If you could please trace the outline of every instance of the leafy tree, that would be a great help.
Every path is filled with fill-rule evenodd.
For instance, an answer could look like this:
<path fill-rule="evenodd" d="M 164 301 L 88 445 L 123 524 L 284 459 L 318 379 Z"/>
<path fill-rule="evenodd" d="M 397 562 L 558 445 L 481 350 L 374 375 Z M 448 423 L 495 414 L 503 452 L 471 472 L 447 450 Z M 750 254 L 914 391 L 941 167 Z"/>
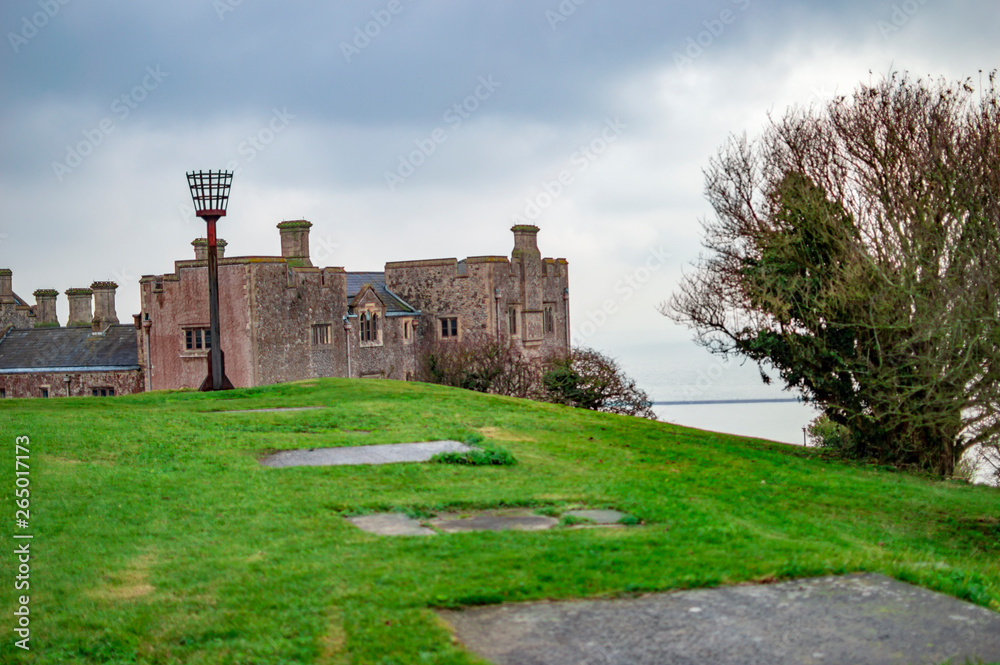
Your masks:
<path fill-rule="evenodd" d="M 586 348 L 576 348 L 569 353 L 552 356 L 546 361 L 543 381 L 545 400 L 587 409 L 656 419 L 651 402 L 645 392 L 638 388 L 635 382 L 623 372 L 614 360 L 592 349 Z"/>
<path fill-rule="evenodd" d="M 928 82 L 898 74 L 819 108 L 791 109 L 781 120 L 772 120 L 758 139 L 730 138 L 706 170 L 706 194 L 716 214 L 704 222 L 706 252 L 661 311 L 696 330 L 697 341 L 716 353 L 744 355 L 777 373 L 786 384 L 820 406 L 829 420 L 847 428 L 838 449 L 846 455 L 951 475 L 966 449 L 977 445 L 996 446 L 1000 429 L 1000 230 L 1000 110 L 994 74 L 977 98 L 971 83 Z"/>
<path fill-rule="evenodd" d="M 542 360 L 532 360 L 525 357 L 518 346 L 507 339 L 477 337 L 460 341 L 439 341 L 431 343 L 422 350 L 419 380 L 472 390 L 563 404 L 576 407 L 655 419 L 648 396 L 621 369 L 615 361 L 592 349 L 579 348 L 567 353 L 556 353 Z"/>

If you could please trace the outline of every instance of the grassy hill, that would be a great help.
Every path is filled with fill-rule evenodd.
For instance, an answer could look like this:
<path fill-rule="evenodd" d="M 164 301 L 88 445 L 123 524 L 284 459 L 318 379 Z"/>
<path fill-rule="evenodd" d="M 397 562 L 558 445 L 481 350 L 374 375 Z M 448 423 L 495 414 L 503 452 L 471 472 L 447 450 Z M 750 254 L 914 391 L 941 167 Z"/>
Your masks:
<path fill-rule="evenodd" d="M 3 614 L 0 661 L 61 665 L 82 663 L 473 663 L 436 620 L 431 608 L 550 598 L 608 597 L 647 591 L 711 586 L 853 571 L 879 572 L 1000 610 L 1000 491 L 825 461 L 810 450 L 634 419 L 414 383 L 348 380 L 323 380 L 214 394 L 171 392 L 106 399 L 3 400 L 0 405 L 4 449 L 5 543 L 13 543 L 14 437 L 30 436 L 31 653 L 12 647 L 15 559 L 6 546 L 0 560 Z M 501 506 L 618 508 L 643 522 L 625 529 L 555 529 L 551 531 L 453 534 L 426 538 L 388 538 L 363 533 L 342 516 L 391 509 L 420 514 L 447 508 L 491 508 Z M 473 467 L 435 464 L 279 469 L 261 467 L 256 460 L 267 450 L 466 438 L 477 434 L 512 451 L 520 463 L 509 467 Z M 324 405 L 323 410 L 225 415 L 222 410 Z"/>

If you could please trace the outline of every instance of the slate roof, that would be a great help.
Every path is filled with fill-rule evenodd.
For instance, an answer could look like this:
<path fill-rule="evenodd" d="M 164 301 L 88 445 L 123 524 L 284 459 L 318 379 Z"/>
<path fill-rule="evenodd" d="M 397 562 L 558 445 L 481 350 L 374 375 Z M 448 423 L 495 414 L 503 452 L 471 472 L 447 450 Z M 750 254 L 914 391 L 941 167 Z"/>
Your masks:
<path fill-rule="evenodd" d="M 93 334 L 90 327 L 56 328 L 46 328 L 11 330 L 0 340 L 0 374 L 60 371 L 105 371 L 139 369 L 136 331 L 132 325 L 111 325 L 104 334 Z"/>
<path fill-rule="evenodd" d="M 370 284 L 378 296 L 386 306 L 386 313 L 398 315 L 407 314 L 420 314 L 417 310 L 386 288 L 384 272 L 347 272 L 347 296 L 349 300 L 357 296 L 366 284 Z"/>
<path fill-rule="evenodd" d="M 24 306 L 29 306 L 29 304 L 21 298 L 15 293 L 12 293 L 13 297 L 17 305 Z"/>

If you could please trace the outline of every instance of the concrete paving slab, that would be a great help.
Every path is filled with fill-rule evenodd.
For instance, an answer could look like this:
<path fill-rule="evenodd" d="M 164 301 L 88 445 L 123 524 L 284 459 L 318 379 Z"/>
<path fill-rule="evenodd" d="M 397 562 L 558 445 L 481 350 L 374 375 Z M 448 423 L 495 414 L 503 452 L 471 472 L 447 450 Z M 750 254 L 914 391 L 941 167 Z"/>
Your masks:
<path fill-rule="evenodd" d="M 454 441 L 435 441 L 432 442 L 409 443 L 294 450 L 277 452 L 260 460 L 261 465 L 271 467 L 356 465 L 373 465 L 408 462 L 427 462 L 436 454 L 444 452 L 465 452 L 473 449 L 465 444 Z"/>
<path fill-rule="evenodd" d="M 440 612 L 469 650 L 498 665 L 578 665 L 582 664 L 659 665 L 712 663 L 716 665 L 840 665 L 925 664 L 1000 661 L 1000 614 L 947 596 L 877 575 L 861 574 L 800 580 L 786 583 L 654 594 L 634 599 L 519 604 Z"/>
<path fill-rule="evenodd" d="M 558 524 L 558 520 L 551 517 L 533 514 L 529 511 L 515 510 L 496 510 L 479 512 L 469 516 L 442 513 L 426 523 L 445 533 L 455 533 L 477 531 L 500 531 L 511 530 L 534 531 L 549 529 Z"/>
<path fill-rule="evenodd" d="M 381 513 L 347 518 L 347 520 L 359 528 L 367 532 L 379 535 L 398 536 L 432 536 L 437 535 L 435 531 L 421 525 L 419 521 L 400 513 Z"/>
<path fill-rule="evenodd" d="M 617 524 L 626 514 L 615 510 L 570 510 L 565 513 L 565 516 L 574 517 L 588 520 L 596 524 L 603 525 Z"/>

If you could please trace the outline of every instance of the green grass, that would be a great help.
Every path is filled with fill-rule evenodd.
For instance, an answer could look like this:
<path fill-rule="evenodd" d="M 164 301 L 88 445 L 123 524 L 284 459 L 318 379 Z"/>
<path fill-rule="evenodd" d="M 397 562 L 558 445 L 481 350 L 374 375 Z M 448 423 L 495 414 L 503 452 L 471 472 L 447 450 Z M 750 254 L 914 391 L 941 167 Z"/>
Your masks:
<path fill-rule="evenodd" d="M 453 643 L 432 608 L 525 600 L 597 597 L 858 571 L 879 572 L 1000 611 L 1000 491 L 822 460 L 813 451 L 642 420 L 413 383 L 379 381 L 323 380 L 214 394 L 171 392 L 105 399 L 3 400 L 0 407 L 5 454 L 2 494 L 13 497 L 14 436 L 31 436 L 32 652 L 12 647 L 15 560 L 6 547 L 0 557 L 1 661 L 61 665 L 80 663 L 478 663 Z M 391 509 L 413 514 L 505 506 L 527 507 L 552 515 L 568 507 L 617 508 L 642 524 L 628 528 L 456 534 L 422 538 L 388 538 L 365 534 L 341 516 Z M 477 440 L 513 453 L 517 465 L 402 464 L 376 467 L 264 468 L 256 460 L 268 450 L 450 439 Z M 219 410 L 322 405 L 323 410 L 226 415 Z M 14 531 L 12 498 L 7 499 L 8 538 Z"/>

